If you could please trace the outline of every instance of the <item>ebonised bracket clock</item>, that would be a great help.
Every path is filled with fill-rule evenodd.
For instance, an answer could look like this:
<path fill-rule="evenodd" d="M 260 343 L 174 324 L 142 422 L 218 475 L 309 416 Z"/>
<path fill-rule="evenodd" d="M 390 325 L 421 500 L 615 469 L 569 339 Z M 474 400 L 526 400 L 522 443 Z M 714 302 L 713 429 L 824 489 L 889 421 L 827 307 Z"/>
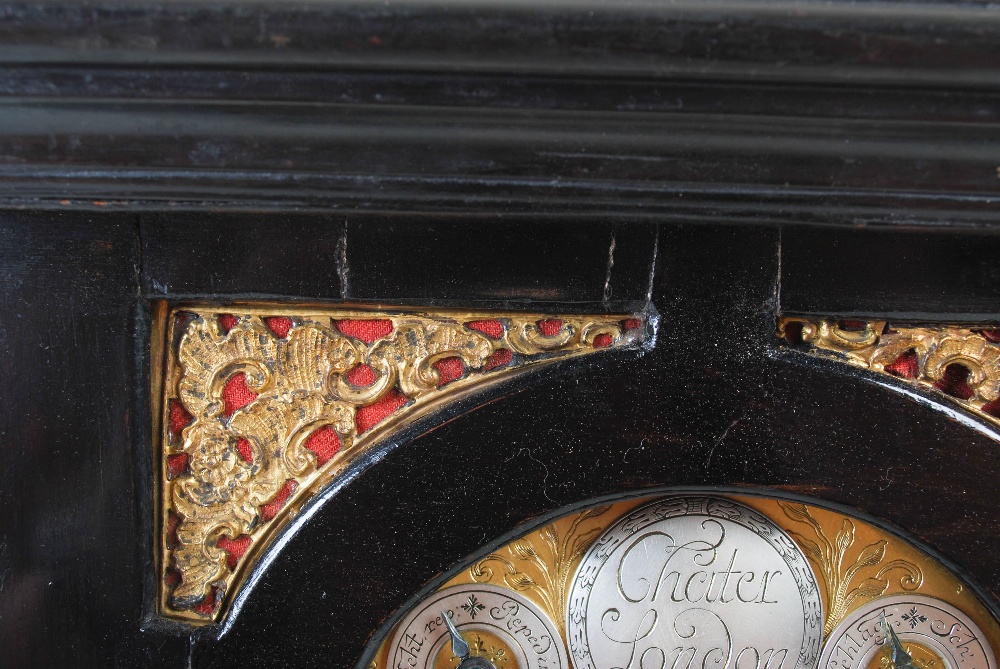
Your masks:
<path fill-rule="evenodd" d="M 283 667 L 365 669 L 1000 669 L 1000 217 L 1000 12 L 990 4 L 927 2 L 438 2 L 44 1 L 6 3 L 0 17 L 0 666 L 181 669 Z"/>

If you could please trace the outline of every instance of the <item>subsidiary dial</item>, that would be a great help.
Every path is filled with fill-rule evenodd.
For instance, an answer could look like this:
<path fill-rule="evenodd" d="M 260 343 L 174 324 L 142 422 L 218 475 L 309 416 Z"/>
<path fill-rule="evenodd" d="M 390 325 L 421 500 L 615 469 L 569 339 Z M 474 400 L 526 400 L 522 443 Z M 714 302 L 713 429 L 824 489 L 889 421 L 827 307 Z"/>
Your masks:
<path fill-rule="evenodd" d="M 388 649 L 387 666 L 393 669 L 502 669 L 570 669 L 562 639 L 552 622 L 532 602 L 509 590 L 482 584 L 459 585 L 441 590 L 422 602 L 401 621 Z M 460 636 L 455 637 L 449 626 Z"/>
<path fill-rule="evenodd" d="M 908 594 L 880 598 L 851 612 L 830 634 L 819 664 L 820 669 L 903 669 L 906 665 L 918 669 L 997 669 L 996 658 L 984 632 L 970 617 L 949 603 L 927 596 Z"/>

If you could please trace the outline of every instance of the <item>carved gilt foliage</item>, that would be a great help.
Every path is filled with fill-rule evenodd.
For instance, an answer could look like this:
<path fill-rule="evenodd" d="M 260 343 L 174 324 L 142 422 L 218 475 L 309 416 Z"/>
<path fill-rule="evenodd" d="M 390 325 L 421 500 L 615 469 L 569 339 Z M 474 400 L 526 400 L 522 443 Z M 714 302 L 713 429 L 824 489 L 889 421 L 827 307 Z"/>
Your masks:
<path fill-rule="evenodd" d="M 637 346 L 650 332 L 649 322 L 633 315 L 555 317 L 540 315 L 472 313 L 392 313 L 384 311 L 247 309 L 230 314 L 208 306 L 174 311 L 168 319 L 169 340 L 162 398 L 161 461 L 161 613 L 197 624 L 218 620 L 240 585 L 248 566 L 308 497 L 335 478 L 358 455 L 385 436 L 438 407 L 440 402 L 527 366 L 611 348 Z"/>
<path fill-rule="evenodd" d="M 1000 426 L 1000 331 L 994 329 L 944 325 L 930 326 L 913 326 L 876 321 L 847 321 L 832 319 L 786 317 L 779 320 L 778 335 L 794 345 L 806 346 L 809 352 L 834 357 L 850 364 L 893 376 L 940 395 L 989 422 Z"/>

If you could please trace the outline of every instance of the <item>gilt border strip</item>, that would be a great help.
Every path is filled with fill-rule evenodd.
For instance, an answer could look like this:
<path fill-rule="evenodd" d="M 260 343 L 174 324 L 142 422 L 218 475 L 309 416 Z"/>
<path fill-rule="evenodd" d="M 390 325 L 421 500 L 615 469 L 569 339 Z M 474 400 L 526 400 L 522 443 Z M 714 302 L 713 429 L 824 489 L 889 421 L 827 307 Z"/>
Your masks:
<path fill-rule="evenodd" d="M 170 307 L 158 304 L 162 328 L 152 337 L 155 431 L 159 464 L 158 529 L 158 606 L 161 616 L 197 625 L 221 622 L 253 566 L 307 501 L 341 475 L 362 454 L 405 427 L 456 400 L 527 368 L 610 349 L 637 348 L 652 337 L 654 322 L 644 314 L 568 315 L 461 311 L 299 307 L 285 305 L 223 306 L 208 304 Z"/>
<path fill-rule="evenodd" d="M 892 323 L 882 320 L 859 321 L 830 318 L 791 317 L 779 317 L 777 334 L 791 346 L 803 346 L 808 353 L 836 358 L 852 365 L 888 375 L 933 393 L 970 412 L 990 424 L 1000 425 L 1000 332 L 988 326 L 926 325 L 918 326 Z"/>

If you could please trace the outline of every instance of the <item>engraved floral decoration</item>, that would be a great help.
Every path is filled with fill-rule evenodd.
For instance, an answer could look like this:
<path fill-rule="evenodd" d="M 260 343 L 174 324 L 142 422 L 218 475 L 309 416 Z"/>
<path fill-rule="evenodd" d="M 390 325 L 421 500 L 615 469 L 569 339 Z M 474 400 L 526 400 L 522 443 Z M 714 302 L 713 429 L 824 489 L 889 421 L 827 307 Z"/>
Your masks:
<path fill-rule="evenodd" d="M 166 319 L 166 361 L 162 379 L 160 597 L 161 614 L 197 624 L 217 621 L 241 584 L 246 570 L 305 501 L 340 474 L 358 455 L 389 434 L 438 408 L 442 402 L 526 367 L 606 349 L 639 346 L 651 332 L 650 322 L 641 315 L 571 316 L 442 312 L 433 314 L 311 309 L 298 311 L 250 309 L 232 313 L 208 306 L 175 310 Z"/>
<path fill-rule="evenodd" d="M 533 593 L 549 616 L 558 625 L 561 632 L 565 631 L 565 612 L 572 574 L 584 554 L 603 529 L 603 524 L 595 525 L 593 521 L 604 515 L 611 507 L 606 505 L 592 508 L 572 517 L 563 530 L 560 523 L 552 523 L 529 535 L 516 540 L 503 551 L 491 554 L 471 566 L 470 573 L 474 582 L 491 583 L 502 583 L 514 590 Z"/>
<path fill-rule="evenodd" d="M 836 357 L 850 364 L 894 376 L 944 397 L 991 423 L 1000 425 L 1000 330 L 951 326 L 933 326 L 919 327 L 890 324 L 885 321 L 865 321 L 785 317 L 778 321 L 778 336 L 794 346 L 805 346 L 810 353 Z"/>
<path fill-rule="evenodd" d="M 909 611 L 900 617 L 903 621 L 908 623 L 910 628 L 913 629 L 919 624 L 927 621 L 927 617 L 920 613 L 916 607 L 912 607 Z"/>
<path fill-rule="evenodd" d="M 460 607 L 469 614 L 469 617 L 474 621 L 478 614 L 487 608 L 483 604 L 478 601 L 474 594 L 469 596 L 468 601 Z"/>
<path fill-rule="evenodd" d="M 899 578 L 900 588 L 909 591 L 917 589 L 923 582 L 923 574 L 918 566 L 906 560 L 897 559 L 882 563 L 886 556 L 887 540 L 880 539 L 861 548 L 851 561 L 847 554 L 855 544 L 855 524 L 848 518 L 843 518 L 841 528 L 832 540 L 806 505 L 796 502 L 778 501 L 780 508 L 791 521 L 810 527 L 812 538 L 793 528 L 785 528 L 820 574 L 826 597 L 826 618 L 824 624 L 824 639 L 828 636 L 837 625 L 856 605 L 883 595 L 889 589 L 891 576 Z"/>

